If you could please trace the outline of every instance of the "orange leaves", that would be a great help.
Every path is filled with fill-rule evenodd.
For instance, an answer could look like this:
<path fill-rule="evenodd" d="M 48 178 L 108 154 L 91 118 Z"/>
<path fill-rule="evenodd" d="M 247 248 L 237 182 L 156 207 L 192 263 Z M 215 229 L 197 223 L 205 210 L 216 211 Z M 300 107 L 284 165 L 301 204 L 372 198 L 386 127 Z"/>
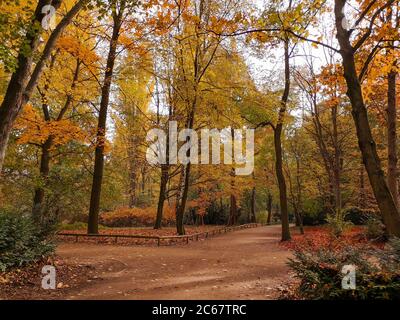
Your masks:
<path fill-rule="evenodd" d="M 356 226 L 345 232 L 342 236 L 338 237 L 333 236 L 330 230 L 325 226 L 320 227 L 305 227 L 305 235 L 293 234 L 292 241 L 280 243 L 285 247 L 292 250 L 308 248 L 308 249 L 317 250 L 321 248 L 324 248 L 332 250 L 341 250 L 345 246 L 351 245 L 354 246 L 360 246 L 365 245 L 372 246 L 367 241 L 364 235 L 364 228 Z M 380 246 L 380 243 L 376 243 L 375 246 Z"/>
<path fill-rule="evenodd" d="M 29 143 L 41 145 L 51 136 L 53 140 L 53 147 L 63 145 L 73 140 L 78 141 L 84 141 L 86 137 L 85 135 L 79 127 L 68 120 L 52 121 L 47 121 L 43 120 L 35 109 L 30 105 L 26 105 L 21 115 L 18 119 L 15 128 L 23 131 L 18 140 L 18 144 L 27 144 Z"/>
<path fill-rule="evenodd" d="M 147 10 L 153 8 L 158 7 L 162 9 L 171 9 L 176 7 L 176 5 L 173 1 L 163 0 L 149 0 L 142 4 L 143 8 Z"/>
<path fill-rule="evenodd" d="M 201 216 L 205 216 L 207 208 L 210 206 L 213 199 L 214 198 L 212 194 L 207 193 L 203 192 L 204 193 L 200 193 L 198 197 L 194 200 L 192 200 L 187 202 L 187 207 L 190 208 L 197 209 L 196 213 Z"/>
<path fill-rule="evenodd" d="M 99 58 L 96 53 L 80 43 L 79 40 L 71 36 L 65 36 L 60 38 L 57 44 L 58 48 L 62 50 L 71 54 L 71 55 L 85 63 L 88 68 L 94 67 L 99 60 Z"/>
<path fill-rule="evenodd" d="M 149 47 L 148 49 L 148 44 L 142 41 L 141 42 L 137 41 L 136 40 L 131 38 L 126 34 L 121 34 L 118 41 L 120 45 L 122 45 L 132 53 L 142 57 L 146 56 L 147 53 L 148 55 Z"/>
<path fill-rule="evenodd" d="M 131 224 L 136 225 L 140 224 L 143 225 L 153 225 L 156 215 L 157 209 L 156 207 L 140 208 L 134 208 L 120 207 L 114 211 L 101 214 L 102 223 L 108 226 L 126 226 Z M 172 223 L 175 219 L 175 210 L 173 205 L 171 206 L 165 205 L 163 212 L 163 223 Z"/>
<path fill-rule="evenodd" d="M 317 78 L 316 89 L 324 94 L 324 102 L 327 107 L 331 107 L 338 106 L 343 99 L 342 98 L 346 91 L 346 87 L 345 80 L 343 76 L 343 71 L 341 66 L 337 64 L 329 64 L 323 68 Z"/>
<path fill-rule="evenodd" d="M 133 45 L 133 41 L 127 36 L 125 34 L 121 34 L 118 40 L 119 44 L 123 45 L 124 47 L 128 48 Z"/>

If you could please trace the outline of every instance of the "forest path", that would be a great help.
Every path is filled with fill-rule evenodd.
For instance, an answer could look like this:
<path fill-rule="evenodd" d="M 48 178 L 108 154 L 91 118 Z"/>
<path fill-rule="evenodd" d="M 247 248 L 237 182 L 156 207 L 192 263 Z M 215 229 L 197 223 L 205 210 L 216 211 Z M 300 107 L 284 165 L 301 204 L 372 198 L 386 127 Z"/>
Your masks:
<path fill-rule="evenodd" d="M 257 228 L 240 230 L 210 239 L 191 243 L 187 245 L 152 247 L 136 246 L 122 246 L 91 244 L 63 244 L 59 245 L 57 252 L 68 264 L 88 264 L 95 267 L 95 275 L 84 285 L 71 290 L 62 298 L 71 299 L 222 299 L 275 299 L 278 293 L 277 288 L 290 279 L 286 262 L 291 253 L 279 245 L 280 235 L 280 226 L 266 226 Z"/>

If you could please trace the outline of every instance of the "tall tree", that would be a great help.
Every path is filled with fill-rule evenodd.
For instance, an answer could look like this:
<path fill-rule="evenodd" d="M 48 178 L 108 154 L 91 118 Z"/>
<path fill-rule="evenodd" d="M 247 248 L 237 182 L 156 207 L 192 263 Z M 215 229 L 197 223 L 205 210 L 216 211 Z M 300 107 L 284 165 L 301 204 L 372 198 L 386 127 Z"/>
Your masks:
<path fill-rule="evenodd" d="M 352 108 L 352 113 L 355 125 L 360 149 L 362 154 L 363 160 L 374 194 L 383 218 L 388 235 L 400 236 L 400 216 L 394 200 L 389 189 L 382 169 L 381 162 L 376 149 L 376 144 L 372 134 L 367 111 L 364 101 L 360 81 L 360 75 L 357 70 L 355 60 L 355 56 L 357 52 L 373 31 L 375 21 L 379 15 L 384 10 L 393 4 L 393 0 L 388 1 L 378 7 L 372 15 L 367 31 L 359 36 L 354 44 L 351 43 L 350 37 L 354 30 L 348 31 L 344 22 L 346 18 L 344 12 L 346 0 L 335 0 L 335 6 L 334 10 L 336 22 L 337 37 L 340 47 L 340 55 L 342 56 L 344 73 L 348 89 L 347 94 L 351 102 Z M 373 6 L 367 6 L 364 12 L 360 14 L 360 18 L 356 22 L 356 26 L 360 23 Z"/>
<path fill-rule="evenodd" d="M 98 222 L 100 206 L 100 200 L 104 167 L 104 153 L 106 138 L 106 128 L 107 116 L 109 104 L 111 87 L 117 53 L 118 40 L 120 36 L 121 29 L 127 4 L 127 0 L 113 0 L 110 5 L 110 8 L 112 12 L 112 35 L 109 44 L 109 48 L 101 93 L 101 97 L 98 121 L 97 130 L 95 154 L 92 188 L 90 202 L 88 224 L 88 234 L 98 234 Z"/>
<path fill-rule="evenodd" d="M 393 38 L 389 43 L 386 54 L 388 59 L 389 69 L 387 76 L 387 136 L 388 160 L 387 179 L 389 188 L 396 206 L 399 210 L 398 170 L 397 165 L 398 165 L 397 148 L 397 97 L 396 82 L 398 74 L 396 52 L 395 38 L 396 32 L 399 28 L 400 24 L 399 9 L 394 13 L 394 6 L 387 9 L 386 22 L 389 26 L 389 30 Z"/>

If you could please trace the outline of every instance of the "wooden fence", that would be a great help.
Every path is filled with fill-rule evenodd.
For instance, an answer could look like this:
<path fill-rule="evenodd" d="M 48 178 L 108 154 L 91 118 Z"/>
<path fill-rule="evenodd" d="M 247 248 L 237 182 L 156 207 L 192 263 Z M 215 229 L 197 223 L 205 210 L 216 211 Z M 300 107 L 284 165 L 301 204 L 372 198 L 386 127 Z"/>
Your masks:
<path fill-rule="evenodd" d="M 156 236 L 134 235 L 112 234 L 96 234 L 74 233 L 59 232 L 56 236 L 65 237 L 75 237 L 75 242 L 79 242 L 79 238 L 114 238 L 114 243 L 118 243 L 118 239 L 122 238 L 129 239 L 133 239 L 154 240 L 157 244 L 159 246 L 164 242 L 168 240 L 173 240 L 187 244 L 191 241 L 198 241 L 201 239 L 207 239 L 213 236 L 242 229 L 253 228 L 261 226 L 261 224 L 253 223 L 246 224 L 237 226 L 225 227 L 194 234 L 178 236 Z"/>

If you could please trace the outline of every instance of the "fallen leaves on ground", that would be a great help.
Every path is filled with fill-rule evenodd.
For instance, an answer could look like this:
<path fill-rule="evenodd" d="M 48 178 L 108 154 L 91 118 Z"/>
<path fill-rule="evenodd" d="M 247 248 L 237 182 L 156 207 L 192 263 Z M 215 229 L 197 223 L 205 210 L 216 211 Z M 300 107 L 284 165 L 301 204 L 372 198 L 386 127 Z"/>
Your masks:
<path fill-rule="evenodd" d="M 316 250 L 320 248 L 329 248 L 335 250 L 339 250 L 345 246 L 350 245 L 356 246 L 365 245 L 369 245 L 379 247 L 383 247 L 385 243 L 377 242 L 373 243 L 366 238 L 365 231 L 365 227 L 357 226 L 352 227 L 347 230 L 339 237 L 334 236 L 328 226 L 321 226 L 317 227 L 305 227 L 305 234 L 303 235 L 292 232 L 292 240 L 279 243 L 280 245 L 288 249 L 293 250 L 305 248 L 312 248 Z"/>
<path fill-rule="evenodd" d="M 79 264 L 77 265 L 67 265 L 58 257 L 52 257 L 28 265 L 20 268 L 12 269 L 6 272 L 0 272 L 0 300 L 23 299 L 32 299 L 39 300 L 64 296 L 67 290 L 74 289 L 82 283 L 86 282 L 89 277 L 95 272 L 93 266 Z M 45 275 L 41 273 L 44 265 L 53 265 L 56 269 L 56 289 L 42 289 L 42 280 Z"/>

